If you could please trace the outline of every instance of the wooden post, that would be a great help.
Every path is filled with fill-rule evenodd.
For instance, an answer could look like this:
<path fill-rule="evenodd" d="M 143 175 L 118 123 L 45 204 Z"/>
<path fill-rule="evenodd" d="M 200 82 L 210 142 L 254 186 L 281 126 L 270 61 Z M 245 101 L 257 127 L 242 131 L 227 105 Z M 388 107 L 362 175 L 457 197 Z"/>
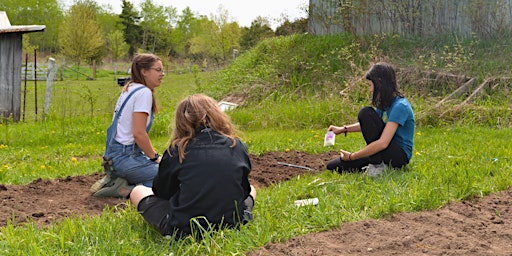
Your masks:
<path fill-rule="evenodd" d="M 96 80 L 96 60 L 93 60 L 92 75 L 92 80 Z"/>
<path fill-rule="evenodd" d="M 62 59 L 61 69 L 60 76 L 60 81 L 63 81 L 64 72 L 65 68 L 65 59 Z"/>
<path fill-rule="evenodd" d="M 34 72 L 34 86 L 35 96 L 34 95 L 35 102 L 35 117 L 37 121 L 38 109 L 38 105 L 37 96 L 38 98 L 37 91 L 37 74 L 38 73 Z M 34 50 L 34 67 L 37 67 L 37 50 Z"/>
<path fill-rule="evenodd" d="M 51 102 L 52 87 L 53 79 L 54 81 L 55 69 L 55 60 L 54 58 L 50 58 L 48 64 L 48 73 L 46 81 L 46 90 L 44 106 L 44 110 L 43 114 L 45 120 L 48 114 L 49 114 Z"/>
<path fill-rule="evenodd" d="M 26 53 L 25 62 L 25 77 L 24 82 L 23 99 L 23 108 L 22 121 L 25 121 L 26 102 L 27 86 L 27 82 L 28 64 L 28 57 L 29 57 L 28 53 Z"/>

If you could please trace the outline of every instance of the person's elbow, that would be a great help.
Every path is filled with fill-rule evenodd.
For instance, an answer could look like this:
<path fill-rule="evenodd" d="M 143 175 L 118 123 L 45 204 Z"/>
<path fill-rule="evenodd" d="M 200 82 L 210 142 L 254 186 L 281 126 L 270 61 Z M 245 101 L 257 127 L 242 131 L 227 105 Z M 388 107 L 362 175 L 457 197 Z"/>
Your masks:
<path fill-rule="evenodd" d="M 133 134 L 135 141 L 140 141 L 146 138 L 147 138 L 148 135 L 147 135 L 146 131 L 139 131 L 135 130 L 134 129 Z"/>
<path fill-rule="evenodd" d="M 379 152 L 385 149 L 389 146 L 390 142 L 390 141 L 380 139 L 380 140 L 375 141 L 375 143 L 374 143 L 377 150 Z"/>

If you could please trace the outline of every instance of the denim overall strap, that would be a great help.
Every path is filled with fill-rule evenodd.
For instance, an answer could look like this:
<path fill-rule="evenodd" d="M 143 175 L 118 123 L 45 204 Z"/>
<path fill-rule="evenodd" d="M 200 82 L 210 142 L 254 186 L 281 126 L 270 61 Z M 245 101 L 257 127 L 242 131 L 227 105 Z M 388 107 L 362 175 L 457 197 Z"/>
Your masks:
<path fill-rule="evenodd" d="M 154 118 L 154 114 L 155 113 L 151 112 L 150 119 L 150 121 L 147 127 L 146 128 L 146 132 L 149 133 L 151 129 L 153 122 Z"/>
<path fill-rule="evenodd" d="M 109 152 L 109 146 L 112 142 L 115 136 L 117 129 L 118 121 L 121 113 L 124 107 L 127 102 L 135 92 L 143 88 L 144 88 L 144 85 L 133 90 L 127 97 L 124 101 L 119 109 L 120 110 L 115 111 L 114 117 L 112 123 L 107 129 L 107 133 L 106 146 L 104 155 L 106 156 Z M 151 116 L 153 117 L 153 112 Z M 151 122 L 152 124 L 152 119 Z"/>

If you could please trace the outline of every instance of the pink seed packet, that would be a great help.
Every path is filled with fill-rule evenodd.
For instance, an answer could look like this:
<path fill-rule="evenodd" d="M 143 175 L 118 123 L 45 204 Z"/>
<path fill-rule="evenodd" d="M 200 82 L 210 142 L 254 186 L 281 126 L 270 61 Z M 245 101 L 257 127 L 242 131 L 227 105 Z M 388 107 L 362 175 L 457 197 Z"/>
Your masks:
<path fill-rule="evenodd" d="M 335 136 L 334 132 L 330 131 L 326 133 L 324 141 L 324 146 L 333 146 L 335 143 Z"/>

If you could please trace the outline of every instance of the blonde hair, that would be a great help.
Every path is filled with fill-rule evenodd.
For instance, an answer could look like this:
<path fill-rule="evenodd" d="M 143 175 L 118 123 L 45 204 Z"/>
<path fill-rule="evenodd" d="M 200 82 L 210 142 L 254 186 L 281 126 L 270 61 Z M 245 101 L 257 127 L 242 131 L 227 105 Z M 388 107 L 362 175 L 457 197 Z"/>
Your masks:
<path fill-rule="evenodd" d="M 172 138 L 170 142 L 170 147 L 178 148 L 180 163 L 185 159 L 186 148 L 190 140 L 196 136 L 195 132 L 197 128 L 202 127 L 209 128 L 229 138 L 232 142 L 231 148 L 236 145 L 236 130 L 228 115 L 221 110 L 214 99 L 204 94 L 193 94 L 180 102 L 176 108 L 174 129 Z"/>

